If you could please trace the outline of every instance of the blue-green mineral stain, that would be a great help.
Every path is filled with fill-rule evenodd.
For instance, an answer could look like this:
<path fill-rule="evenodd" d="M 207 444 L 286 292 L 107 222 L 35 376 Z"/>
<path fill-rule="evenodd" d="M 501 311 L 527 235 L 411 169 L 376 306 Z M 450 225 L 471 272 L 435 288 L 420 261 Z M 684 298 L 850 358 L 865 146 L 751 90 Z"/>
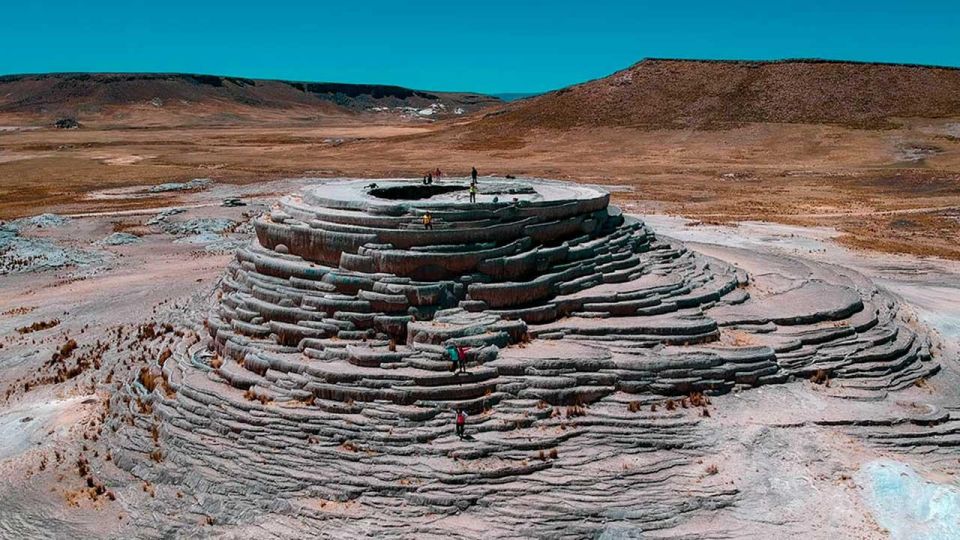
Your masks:
<path fill-rule="evenodd" d="M 878 460 L 869 462 L 863 466 L 856 476 L 857 483 L 863 488 L 863 494 L 878 524 L 887 530 L 893 540 L 935 540 L 960 539 L 960 486 L 953 484 L 941 484 L 924 479 L 910 465 L 890 460 Z"/>

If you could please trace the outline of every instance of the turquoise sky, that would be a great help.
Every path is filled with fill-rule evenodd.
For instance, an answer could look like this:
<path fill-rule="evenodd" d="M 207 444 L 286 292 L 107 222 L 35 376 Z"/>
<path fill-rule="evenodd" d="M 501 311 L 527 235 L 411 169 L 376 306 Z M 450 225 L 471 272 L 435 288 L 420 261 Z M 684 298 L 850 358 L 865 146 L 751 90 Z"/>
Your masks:
<path fill-rule="evenodd" d="M 0 7 L 0 74 L 60 71 L 144 71 L 189 72 L 318 81 L 385 83 L 435 90 L 469 90 L 493 93 L 544 91 L 608 74 L 645 57 L 768 59 L 810 57 L 960 66 L 960 1 L 899 2 L 887 1 L 690 1 L 469 1 L 429 2 L 381 1 L 201 0 L 123 1 L 7 0 Z"/>

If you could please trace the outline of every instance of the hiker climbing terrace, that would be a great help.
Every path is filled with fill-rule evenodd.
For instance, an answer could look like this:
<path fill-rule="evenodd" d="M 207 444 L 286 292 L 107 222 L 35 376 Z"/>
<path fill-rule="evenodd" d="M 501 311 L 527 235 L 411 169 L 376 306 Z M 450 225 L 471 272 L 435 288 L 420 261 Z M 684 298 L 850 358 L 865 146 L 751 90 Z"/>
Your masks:
<path fill-rule="evenodd" d="M 465 436 L 465 422 L 467 417 L 467 413 L 461 409 L 457 409 L 455 421 L 456 425 L 456 435 L 462 440 Z"/>

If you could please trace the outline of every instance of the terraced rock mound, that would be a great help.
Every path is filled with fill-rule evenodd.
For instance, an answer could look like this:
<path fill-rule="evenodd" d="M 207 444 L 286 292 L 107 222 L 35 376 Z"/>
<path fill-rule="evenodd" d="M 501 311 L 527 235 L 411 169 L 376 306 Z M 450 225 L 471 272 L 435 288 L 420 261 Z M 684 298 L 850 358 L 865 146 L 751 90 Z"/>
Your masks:
<path fill-rule="evenodd" d="M 690 251 L 609 205 L 609 195 L 600 189 L 547 181 L 482 178 L 476 203 L 469 202 L 468 180 L 454 179 L 427 186 L 400 180 L 334 180 L 285 199 L 256 222 L 257 242 L 239 251 L 224 276 L 205 324 L 152 370 L 160 385 L 131 384 L 130 398 L 117 394 L 113 409 L 129 411 L 134 429 L 118 429 L 114 461 L 154 482 L 190 486 L 204 501 L 172 517 L 185 528 L 211 514 L 249 534 L 265 526 L 255 517 L 270 512 L 272 532 L 293 526 L 329 535 L 592 536 L 672 528 L 696 513 L 735 504 L 739 493 L 729 482 L 699 473 L 714 436 L 701 425 L 712 395 L 803 378 L 822 382 L 826 393 L 871 400 L 937 372 L 925 339 L 900 322 L 897 303 L 855 272 L 784 257 L 759 261 L 760 274 Z M 450 345 L 466 347 L 466 372 L 454 372 L 447 350 Z M 455 437 L 452 419 L 459 408 L 469 413 L 466 440 Z M 164 464 L 144 468 L 143 457 L 152 452 Z M 423 226 L 425 213 L 432 215 L 432 230 Z"/>

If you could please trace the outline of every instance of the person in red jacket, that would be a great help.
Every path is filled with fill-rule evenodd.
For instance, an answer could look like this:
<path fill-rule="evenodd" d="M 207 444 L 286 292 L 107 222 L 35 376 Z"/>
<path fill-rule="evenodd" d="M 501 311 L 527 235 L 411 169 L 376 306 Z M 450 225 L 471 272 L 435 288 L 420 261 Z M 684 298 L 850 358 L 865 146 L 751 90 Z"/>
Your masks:
<path fill-rule="evenodd" d="M 456 348 L 459 365 L 459 373 L 467 373 L 466 369 L 467 349 L 461 345 L 457 345 Z"/>
<path fill-rule="evenodd" d="M 457 409 L 456 418 L 456 433 L 458 437 L 462 440 L 465 435 L 465 423 L 467 415 L 462 409 Z"/>

